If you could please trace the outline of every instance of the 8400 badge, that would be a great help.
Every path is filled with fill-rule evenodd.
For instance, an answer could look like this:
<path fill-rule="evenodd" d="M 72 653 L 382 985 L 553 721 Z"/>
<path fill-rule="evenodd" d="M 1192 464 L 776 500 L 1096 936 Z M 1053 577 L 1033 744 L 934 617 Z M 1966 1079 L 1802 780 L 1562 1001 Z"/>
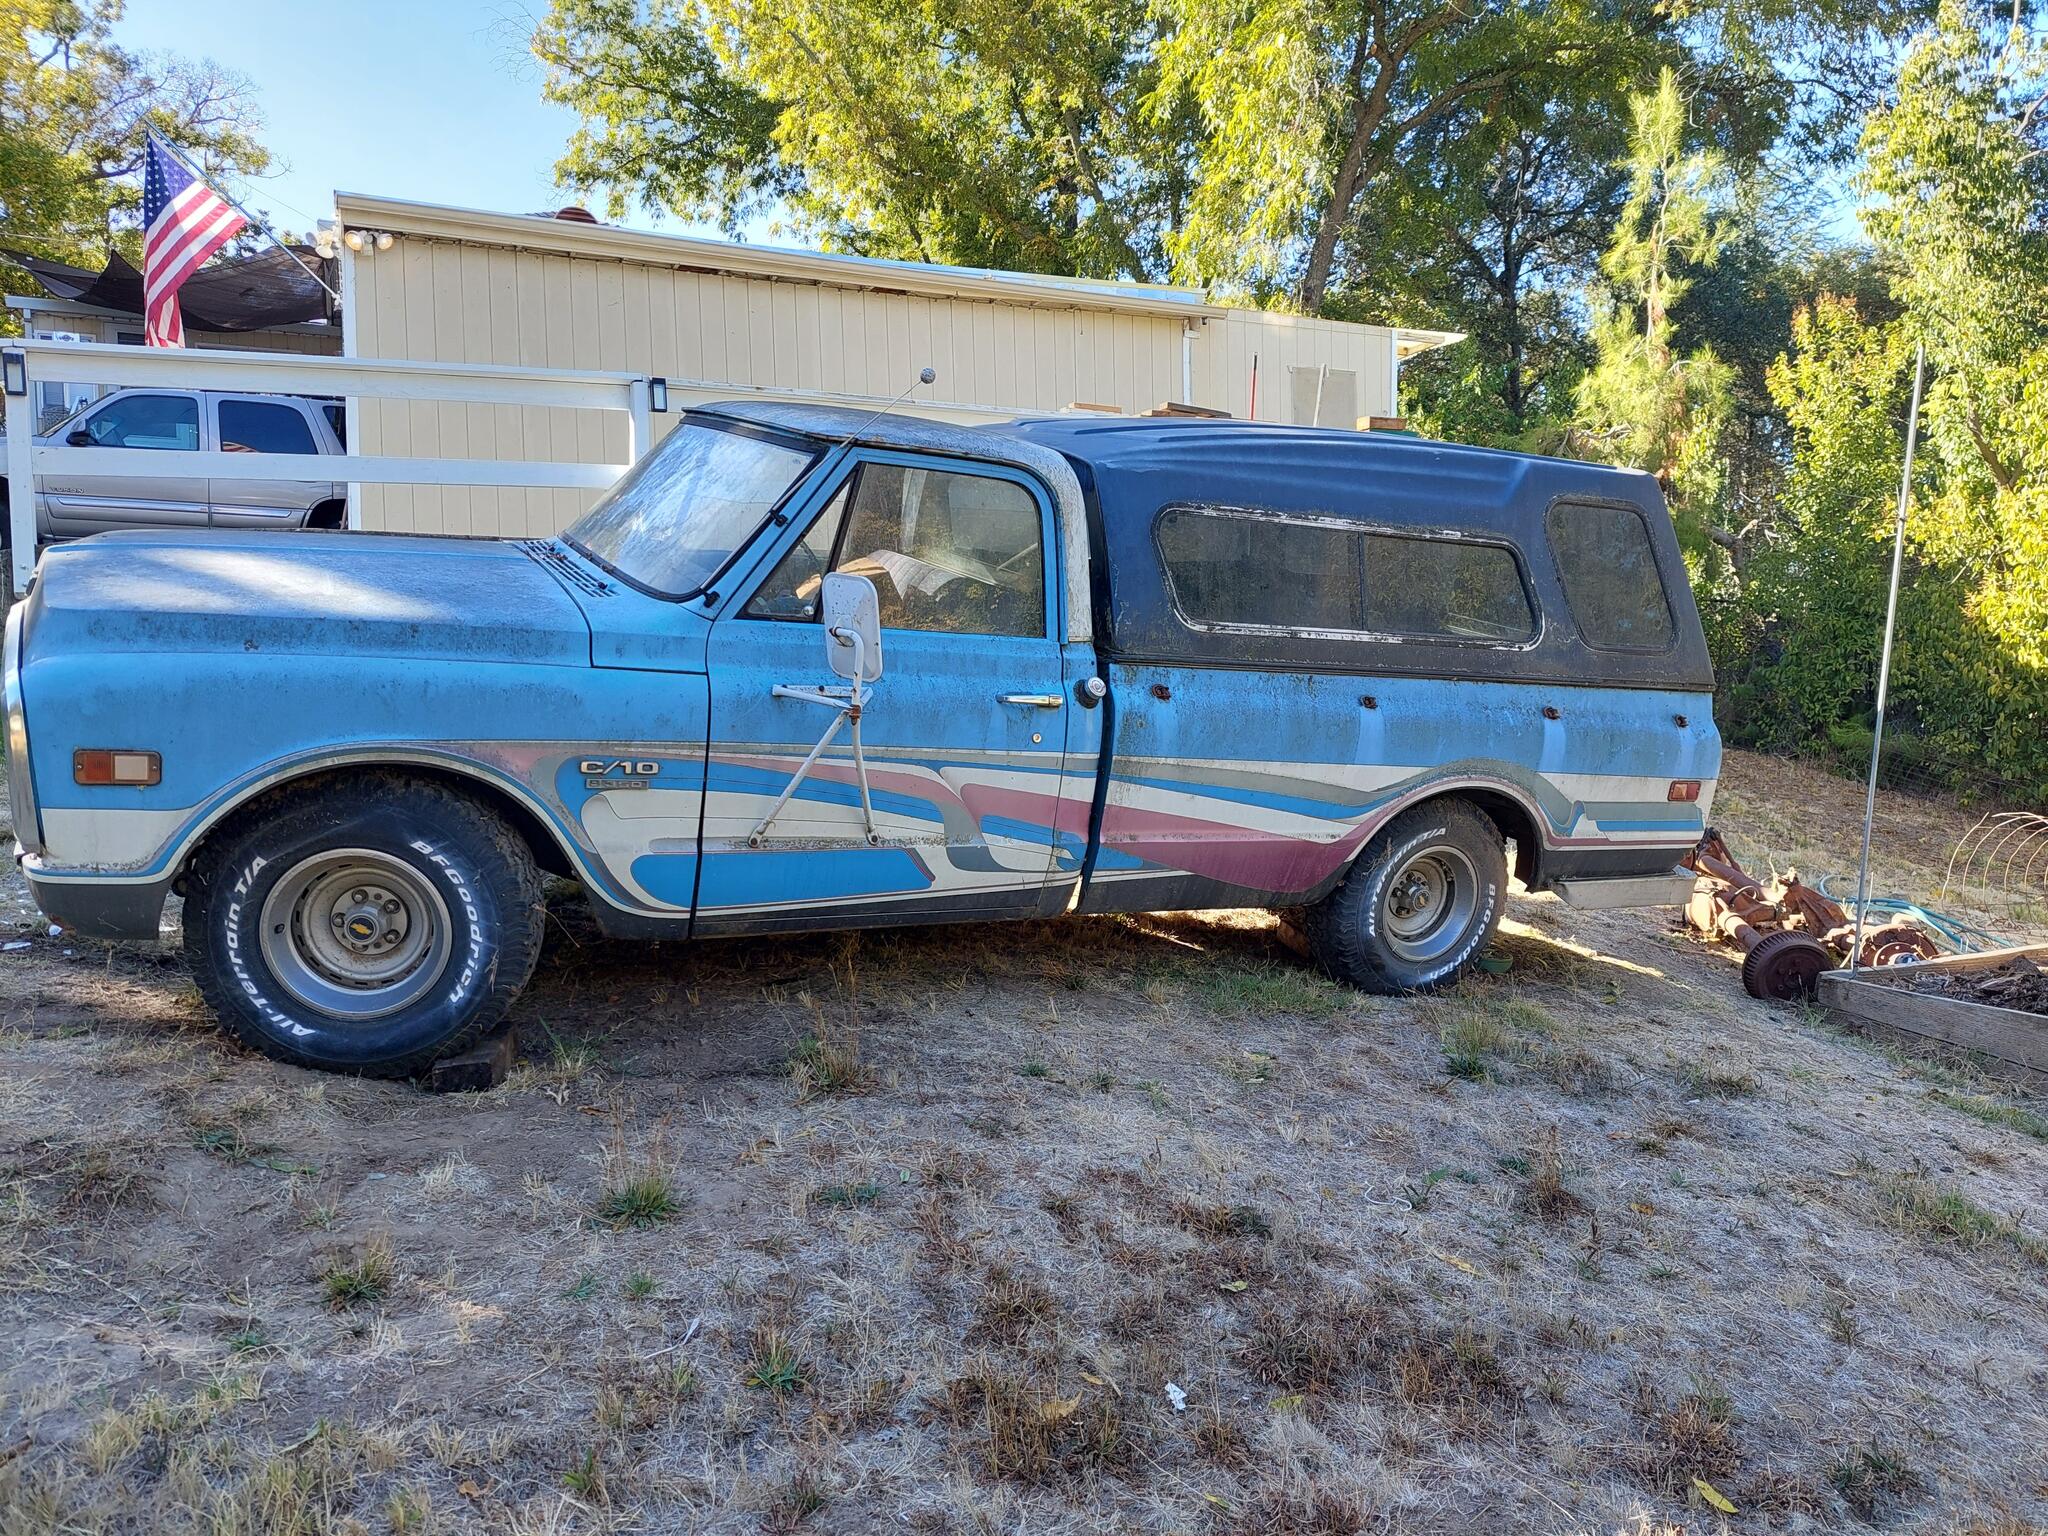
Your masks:
<path fill-rule="evenodd" d="M 611 759 L 585 758 L 578 761 L 578 771 L 584 778 L 585 788 L 592 790 L 644 790 L 650 788 L 649 781 L 661 773 L 660 761 L 649 759 Z"/>

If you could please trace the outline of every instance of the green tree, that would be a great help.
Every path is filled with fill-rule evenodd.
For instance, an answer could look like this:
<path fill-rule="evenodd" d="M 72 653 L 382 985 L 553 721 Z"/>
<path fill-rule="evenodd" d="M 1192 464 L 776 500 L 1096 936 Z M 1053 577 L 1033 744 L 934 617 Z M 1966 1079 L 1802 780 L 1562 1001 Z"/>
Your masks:
<path fill-rule="evenodd" d="M 1177 109 L 1153 58 L 1158 27 L 1145 0 L 1060 0 L 1025 8 L 1000 0 L 771 0 L 555 0 L 532 38 L 549 98 L 577 109 L 584 121 L 557 172 L 569 187 L 603 193 L 615 217 L 634 200 L 733 229 L 769 205 L 791 216 L 801 234 L 838 249 L 885 256 L 1088 275 L 1145 277 L 1164 274 L 1166 233 L 1178 222 L 1188 191 L 1193 113 Z"/>
<path fill-rule="evenodd" d="M 268 164 L 268 155 L 252 135 L 258 122 L 246 81 L 211 64 L 129 52 L 111 38 L 122 11 L 120 0 L 0 0 L 0 243 L 57 259 L 92 261 L 117 237 L 133 231 L 141 194 L 139 178 L 145 131 L 152 127 L 207 169 L 256 174 Z"/>
<path fill-rule="evenodd" d="M 1606 311 L 1593 327 L 1596 361 L 1581 383 L 1574 445 L 1616 464 L 1651 471 L 1662 483 L 1680 528 L 1697 557 L 1710 539 L 1732 549 L 1737 542 L 1717 521 L 1725 480 L 1719 446 L 1731 409 L 1731 370 L 1706 345 L 1684 354 L 1675 347 L 1673 311 L 1690 286 L 1684 269 L 1711 266 L 1723 244 L 1722 218 L 1730 191 L 1726 166 L 1717 151 L 1688 147 L 1686 105 L 1673 72 L 1666 69 L 1655 91 L 1633 99 L 1628 198 L 1600 266 L 1609 286 Z"/>
<path fill-rule="evenodd" d="M 2048 54 L 2037 37 L 1964 0 L 1944 0 L 1936 29 L 1908 54 L 1896 105 L 1872 118 L 1866 137 L 1866 226 L 1892 261 L 1893 286 L 1913 335 L 1927 345 L 1935 377 L 1926 404 L 1934 483 L 1920 542 L 1929 555 L 1967 568 L 1974 582 L 1970 608 L 2027 666 L 2048 667 L 2048 221 L 2048 126 L 2041 121 L 2048 92 Z"/>

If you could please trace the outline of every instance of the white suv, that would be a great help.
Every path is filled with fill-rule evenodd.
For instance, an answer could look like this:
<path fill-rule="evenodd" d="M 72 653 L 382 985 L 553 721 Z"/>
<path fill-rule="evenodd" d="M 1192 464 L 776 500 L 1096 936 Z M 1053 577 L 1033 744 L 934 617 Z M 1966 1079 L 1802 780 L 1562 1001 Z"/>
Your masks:
<path fill-rule="evenodd" d="M 39 444 L 136 449 L 136 472 L 119 475 L 54 472 L 37 477 L 38 543 L 127 528 L 204 527 L 340 528 L 343 524 L 346 483 L 297 479 L 213 479 L 199 473 L 180 473 L 178 453 L 204 451 L 341 455 L 345 437 L 342 401 L 307 397 L 156 388 L 118 390 L 86 405 L 36 439 Z"/>

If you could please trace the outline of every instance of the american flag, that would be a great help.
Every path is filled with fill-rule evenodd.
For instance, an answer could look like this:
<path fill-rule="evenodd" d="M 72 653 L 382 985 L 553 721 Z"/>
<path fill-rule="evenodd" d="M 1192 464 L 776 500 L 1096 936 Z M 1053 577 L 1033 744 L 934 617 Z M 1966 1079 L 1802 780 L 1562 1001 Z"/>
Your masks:
<path fill-rule="evenodd" d="M 184 331 L 177 293 L 184 281 L 246 225 L 243 216 L 188 169 L 152 134 L 148 139 L 143 177 L 145 339 L 149 346 L 183 347 Z"/>

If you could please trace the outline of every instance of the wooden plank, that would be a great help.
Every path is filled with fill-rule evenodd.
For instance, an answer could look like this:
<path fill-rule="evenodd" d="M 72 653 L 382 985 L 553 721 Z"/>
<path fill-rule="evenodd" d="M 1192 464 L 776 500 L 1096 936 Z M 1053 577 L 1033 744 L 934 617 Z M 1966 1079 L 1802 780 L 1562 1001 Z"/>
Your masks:
<path fill-rule="evenodd" d="M 1922 993 L 1865 978 L 1871 973 L 1828 972 L 1819 978 L 1821 1004 L 1851 1017 L 1892 1030 L 1939 1041 L 2038 1072 L 2048 1072 L 2048 1019 L 2028 1012 Z"/>
<path fill-rule="evenodd" d="M 2016 959 L 2027 959 L 2048 964 L 2048 943 L 2016 946 L 1970 954 L 1956 954 L 1894 966 L 1865 968 L 1858 973 L 1859 978 L 1885 985 L 1900 985 L 1917 975 L 1933 973 L 1961 973 L 1999 968 Z"/>

